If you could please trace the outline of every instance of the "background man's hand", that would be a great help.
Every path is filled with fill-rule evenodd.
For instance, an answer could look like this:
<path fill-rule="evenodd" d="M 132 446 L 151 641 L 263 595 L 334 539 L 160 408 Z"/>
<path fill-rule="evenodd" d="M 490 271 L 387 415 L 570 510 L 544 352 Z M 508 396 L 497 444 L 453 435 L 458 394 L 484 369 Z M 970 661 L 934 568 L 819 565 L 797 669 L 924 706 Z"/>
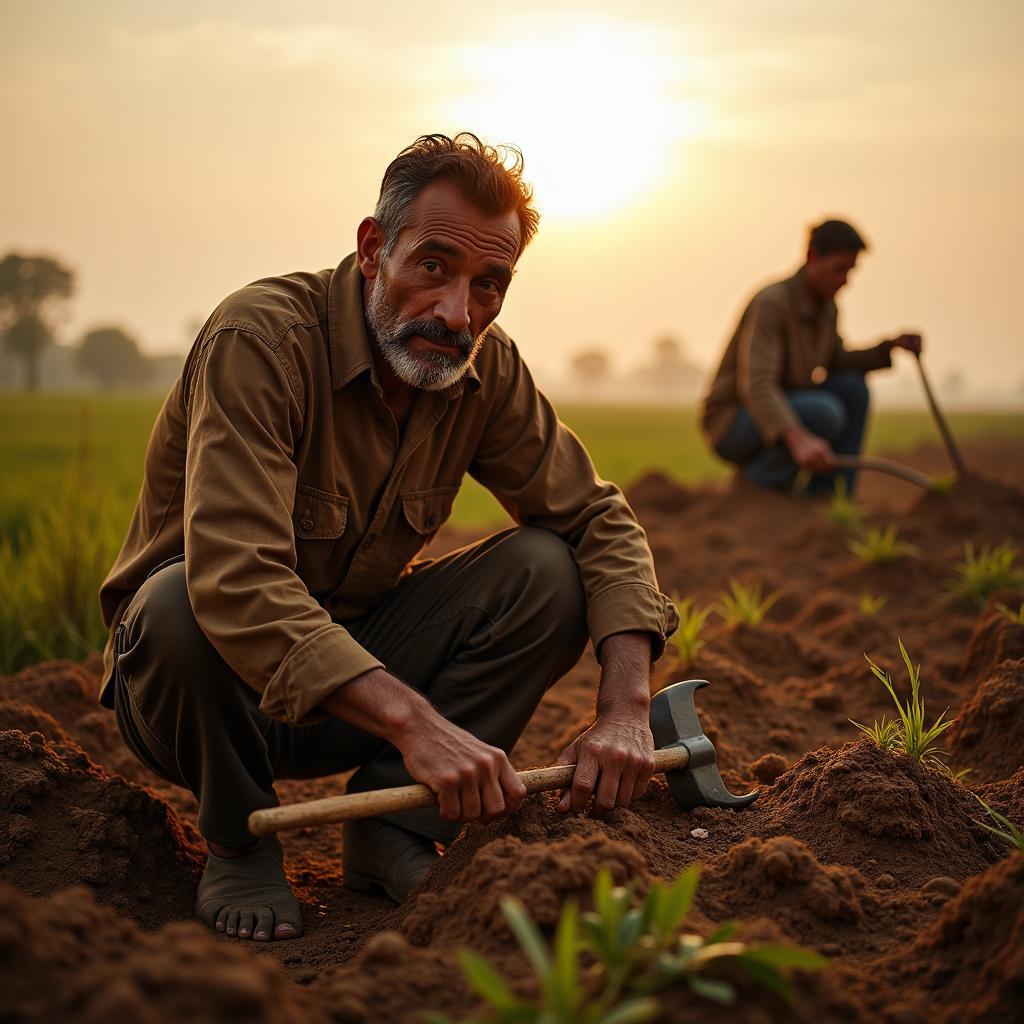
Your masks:
<path fill-rule="evenodd" d="M 559 813 L 581 812 L 593 796 L 593 812 L 598 818 L 617 806 L 626 806 L 644 793 L 654 769 L 654 745 L 649 723 L 650 685 L 650 636 L 645 633 L 624 633 L 607 637 L 601 646 L 602 676 L 598 702 L 598 714 L 594 723 L 559 755 L 557 764 L 577 763 L 572 786 L 562 792 L 558 805 Z"/>
<path fill-rule="evenodd" d="M 445 820 L 465 822 L 479 821 L 488 822 L 518 809 L 526 795 L 526 790 L 503 750 L 485 743 L 434 712 L 433 718 L 427 722 L 420 722 L 396 744 L 402 755 L 405 767 L 414 779 L 430 787 L 437 796 L 441 815 Z"/>
<path fill-rule="evenodd" d="M 917 333 L 904 333 L 895 338 L 889 340 L 888 344 L 890 348 L 902 348 L 918 356 L 922 352 L 923 344 L 923 339 L 921 335 Z"/>
<path fill-rule="evenodd" d="M 835 455 L 829 443 L 823 438 L 797 425 L 789 429 L 782 437 L 793 459 L 800 468 L 815 472 L 829 472 L 836 468 Z"/>

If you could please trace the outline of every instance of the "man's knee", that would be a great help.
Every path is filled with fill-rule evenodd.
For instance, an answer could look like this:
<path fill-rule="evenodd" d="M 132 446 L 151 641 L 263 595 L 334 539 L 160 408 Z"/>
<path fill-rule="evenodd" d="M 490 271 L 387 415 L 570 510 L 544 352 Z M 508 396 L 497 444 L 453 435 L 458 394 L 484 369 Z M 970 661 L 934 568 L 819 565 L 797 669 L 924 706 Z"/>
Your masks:
<path fill-rule="evenodd" d="M 512 531 L 502 544 L 503 565 L 519 580 L 522 593 L 541 603 L 546 611 L 570 619 L 585 617 L 586 605 L 578 568 L 569 545 L 552 532 L 538 528 L 524 527 Z"/>
<path fill-rule="evenodd" d="M 123 667 L 138 681 L 172 677 L 178 684 L 185 684 L 201 675 L 203 666 L 216 660 L 218 656 L 198 625 L 188 597 L 184 563 L 179 562 L 164 568 L 146 580 L 129 605 L 123 620 L 125 630 Z"/>
<path fill-rule="evenodd" d="M 870 392 L 863 373 L 852 370 L 843 370 L 829 376 L 825 386 L 829 391 L 839 397 L 848 413 L 852 416 L 862 414 L 867 410 L 870 399 Z"/>
<path fill-rule="evenodd" d="M 845 429 L 848 419 L 846 404 L 835 394 L 822 390 L 804 397 L 798 403 L 794 402 L 798 415 L 806 427 L 812 432 L 832 442 L 836 441 Z"/>

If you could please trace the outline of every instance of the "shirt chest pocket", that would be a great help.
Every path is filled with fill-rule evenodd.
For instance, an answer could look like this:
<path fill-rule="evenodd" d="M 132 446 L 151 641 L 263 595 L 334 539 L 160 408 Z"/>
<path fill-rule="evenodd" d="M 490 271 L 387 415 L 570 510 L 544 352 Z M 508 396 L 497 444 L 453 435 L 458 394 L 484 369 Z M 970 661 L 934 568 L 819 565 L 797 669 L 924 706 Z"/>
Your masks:
<path fill-rule="evenodd" d="M 403 514 L 405 521 L 412 530 L 424 539 L 435 533 L 449 517 L 458 487 L 440 487 L 425 490 L 405 492 L 401 496 Z"/>
<path fill-rule="evenodd" d="M 343 534 L 347 523 L 349 498 L 319 490 L 308 485 L 300 484 L 296 488 L 296 495 L 293 516 L 294 533 L 297 540 L 335 540 Z"/>

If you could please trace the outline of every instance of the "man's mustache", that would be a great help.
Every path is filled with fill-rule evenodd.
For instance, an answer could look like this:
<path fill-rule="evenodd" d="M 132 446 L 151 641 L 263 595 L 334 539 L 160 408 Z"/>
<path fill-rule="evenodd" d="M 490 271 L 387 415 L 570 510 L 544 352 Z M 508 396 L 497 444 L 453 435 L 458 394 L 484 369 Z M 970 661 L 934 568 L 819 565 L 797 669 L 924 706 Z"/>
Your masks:
<path fill-rule="evenodd" d="M 467 357 L 471 354 L 474 343 L 473 335 L 467 330 L 457 332 L 449 329 L 442 323 L 435 321 L 411 321 L 402 325 L 395 334 L 394 340 L 400 343 L 406 342 L 413 337 L 418 336 L 430 341 L 455 347 Z"/>

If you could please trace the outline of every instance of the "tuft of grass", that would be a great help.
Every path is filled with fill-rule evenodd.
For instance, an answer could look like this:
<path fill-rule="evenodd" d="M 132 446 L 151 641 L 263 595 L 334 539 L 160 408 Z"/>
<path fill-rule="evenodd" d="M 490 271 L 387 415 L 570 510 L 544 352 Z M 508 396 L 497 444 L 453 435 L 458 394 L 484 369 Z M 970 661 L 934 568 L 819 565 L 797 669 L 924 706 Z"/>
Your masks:
<path fill-rule="evenodd" d="M 643 901 L 637 901 L 635 883 L 616 888 L 606 867 L 597 874 L 593 888 L 593 910 L 581 914 L 572 899 L 563 906 L 551 949 L 521 901 L 509 897 L 501 902 L 505 918 L 539 981 L 536 1001 L 518 996 L 490 960 L 465 947 L 459 953 L 460 965 L 470 986 L 482 997 L 500 1024 L 626 1024 L 663 1019 L 662 1008 L 654 993 L 672 984 L 685 983 L 695 996 L 723 1005 L 733 1004 L 738 996 L 733 984 L 716 975 L 717 968 L 727 964 L 792 1004 L 795 995 L 784 971 L 788 969 L 817 970 L 828 966 L 827 960 L 811 950 L 783 944 L 752 944 L 733 940 L 739 923 L 725 923 L 708 936 L 679 933 L 690 910 L 699 879 L 699 865 L 691 865 L 671 884 L 654 882 Z M 428 1024 L 450 1024 L 445 1014 L 427 1013 Z"/>
<path fill-rule="evenodd" d="M 882 565 L 894 563 L 905 557 L 916 557 L 919 552 L 918 547 L 899 540 L 896 525 L 891 525 L 883 530 L 877 527 L 869 528 L 863 540 L 854 540 L 849 543 L 850 550 L 863 562 L 868 565 Z"/>
<path fill-rule="evenodd" d="M 729 591 L 723 594 L 713 607 L 730 629 L 741 625 L 756 626 L 762 622 L 767 613 L 782 595 L 777 591 L 762 597 L 762 586 L 759 582 L 746 585 L 732 578 L 729 582 Z"/>
<path fill-rule="evenodd" d="M 989 594 L 1003 588 L 1024 589 L 1024 569 L 1016 564 L 1018 553 L 1014 545 L 1005 542 L 993 548 L 985 545 L 976 553 L 973 544 L 969 542 L 965 545 L 965 558 L 954 567 L 954 577 L 947 588 L 954 599 L 962 600 L 982 608 Z"/>
<path fill-rule="evenodd" d="M 874 595 L 869 592 L 865 591 L 860 594 L 858 601 L 858 609 L 864 616 L 873 617 L 879 613 L 886 604 L 888 599 L 883 595 Z"/>
<path fill-rule="evenodd" d="M 865 654 L 872 673 L 882 682 L 897 708 L 899 718 L 887 723 L 884 716 L 870 726 L 849 720 L 854 726 L 872 738 L 881 750 L 903 753 L 924 766 L 942 771 L 956 779 L 965 774 L 954 775 L 942 758 L 946 755 L 935 742 L 956 720 L 943 720 L 948 708 L 929 726 L 925 724 L 925 704 L 920 695 L 920 665 L 915 666 L 900 639 L 899 649 L 908 674 L 910 685 L 910 697 L 904 704 L 897 695 L 891 677 Z"/>
<path fill-rule="evenodd" d="M 984 828 L 1015 847 L 1017 851 L 1024 853 L 1024 832 L 1008 818 L 992 808 L 983 800 L 975 794 L 976 798 L 995 825 L 984 822 L 978 822 Z"/>
<path fill-rule="evenodd" d="M 675 599 L 677 609 L 679 616 L 679 627 L 668 641 L 676 651 L 680 667 L 685 669 L 692 665 L 699 651 L 706 645 L 700 637 L 707 619 L 711 612 L 712 608 L 697 608 L 693 597 L 683 599 Z"/>
<path fill-rule="evenodd" d="M 844 529 L 851 531 L 858 531 L 863 527 L 864 513 L 863 507 L 856 502 L 848 492 L 847 484 L 845 478 L 839 477 L 836 481 L 835 490 L 829 502 L 827 516 L 830 522 Z"/>
<path fill-rule="evenodd" d="M 1015 611 L 1009 606 L 997 602 L 995 606 L 998 610 L 1011 624 L 1024 626 L 1024 602 L 1021 603 L 1019 610 Z"/>

